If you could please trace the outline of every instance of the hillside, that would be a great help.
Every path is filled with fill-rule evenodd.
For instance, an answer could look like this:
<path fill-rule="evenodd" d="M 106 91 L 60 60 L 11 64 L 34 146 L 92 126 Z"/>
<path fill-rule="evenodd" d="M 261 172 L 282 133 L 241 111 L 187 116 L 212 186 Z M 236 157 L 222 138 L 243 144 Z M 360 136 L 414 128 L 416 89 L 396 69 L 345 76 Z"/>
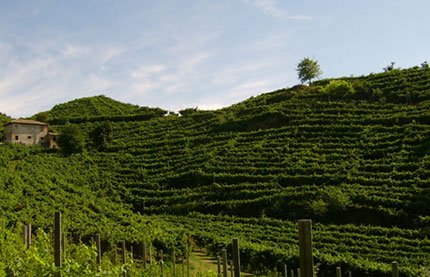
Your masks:
<path fill-rule="evenodd" d="M 55 105 L 51 110 L 39 113 L 32 117 L 33 119 L 54 124 L 63 124 L 67 121 L 76 123 L 89 121 L 94 122 L 102 120 L 111 120 L 115 121 L 124 119 L 129 120 L 142 120 L 162 116 L 167 113 L 167 112 L 159 108 L 140 107 L 136 105 L 122 103 L 112 99 L 103 95 L 81 98 L 66 103 Z"/>
<path fill-rule="evenodd" d="M 365 76 L 319 81 L 310 86 L 298 86 L 261 95 L 223 109 L 212 111 L 186 110 L 177 115 L 164 116 L 164 110 L 138 107 L 120 103 L 102 96 L 80 99 L 54 107 L 47 115 L 54 128 L 60 129 L 66 121 L 76 122 L 87 135 L 94 129 L 98 121 L 111 120 L 113 129 L 113 140 L 104 151 L 97 151 L 89 147 L 84 153 L 63 157 L 60 153 L 19 147 L 2 147 L 0 181 L 4 199 L 12 199 L 1 206 L 2 214 L 12 226 L 16 221 L 39 222 L 39 226 L 48 228 L 53 208 L 65 210 L 75 233 L 89 236 L 100 230 L 112 240 L 122 238 L 135 242 L 143 241 L 137 231 L 144 222 L 164 229 L 170 238 L 158 238 L 166 251 L 172 244 L 183 245 L 180 235 L 186 234 L 216 253 L 236 235 L 243 240 L 243 264 L 253 270 L 281 270 L 284 263 L 297 267 L 296 219 L 311 218 L 315 223 L 315 257 L 322 274 L 332 274 L 337 265 L 352 271 L 354 276 L 382 276 L 390 270 L 390 261 L 398 260 L 402 276 L 416 276 L 424 271 L 430 257 L 430 205 L 430 69 L 416 67 Z M 145 235 L 145 239 L 154 239 L 154 235 Z M 87 224 L 99 216 L 95 224 Z"/>
<path fill-rule="evenodd" d="M 362 223 L 384 226 L 419 227 L 423 218 L 429 214 L 428 201 L 430 137 L 430 106 L 424 101 L 417 104 L 382 102 L 378 100 L 357 100 L 347 96 L 337 100 L 328 100 L 328 96 L 321 94 L 318 87 L 298 87 L 263 95 L 222 110 L 210 112 L 198 111 L 186 117 L 170 117 L 148 122 L 119 123 L 115 125 L 114 141 L 106 152 L 98 155 L 102 166 L 111 169 L 116 167 L 114 180 L 123 190 L 123 195 L 137 210 L 152 213 L 168 213 L 185 214 L 192 211 L 216 214 L 220 213 L 250 217 L 263 215 L 277 218 L 290 219 L 309 217 L 332 223 Z M 381 97 L 385 97 L 390 93 L 382 91 Z M 394 74 L 409 73 L 402 71 Z M 384 72 L 380 77 L 387 76 Z"/>

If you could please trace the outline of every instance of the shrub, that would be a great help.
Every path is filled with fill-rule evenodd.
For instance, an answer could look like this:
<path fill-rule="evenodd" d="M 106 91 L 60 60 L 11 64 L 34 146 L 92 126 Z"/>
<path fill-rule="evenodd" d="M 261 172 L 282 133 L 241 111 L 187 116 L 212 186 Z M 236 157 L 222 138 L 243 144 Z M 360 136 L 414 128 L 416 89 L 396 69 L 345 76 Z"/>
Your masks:
<path fill-rule="evenodd" d="M 351 201 L 348 195 L 340 189 L 339 188 L 332 186 L 328 186 L 323 193 L 323 200 L 327 203 L 327 207 L 329 211 L 334 212 L 342 211 L 346 210 L 351 203 Z"/>
<path fill-rule="evenodd" d="M 367 81 L 358 80 L 354 80 L 352 83 L 352 86 L 355 92 L 356 97 L 357 97 L 360 99 L 366 99 L 370 98 L 371 94 L 370 85 Z"/>
<path fill-rule="evenodd" d="M 331 96 L 339 96 L 337 97 L 349 96 L 354 95 L 355 91 L 353 87 L 349 82 L 342 80 L 331 80 L 329 84 L 321 90 L 324 94 Z"/>

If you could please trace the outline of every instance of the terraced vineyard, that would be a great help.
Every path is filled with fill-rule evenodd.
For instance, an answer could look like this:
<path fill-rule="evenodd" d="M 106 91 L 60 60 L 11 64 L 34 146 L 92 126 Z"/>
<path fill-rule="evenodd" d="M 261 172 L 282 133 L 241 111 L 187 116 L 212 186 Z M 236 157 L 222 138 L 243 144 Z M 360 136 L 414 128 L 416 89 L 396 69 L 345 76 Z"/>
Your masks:
<path fill-rule="evenodd" d="M 191 118 L 166 118 L 152 122 L 121 123 L 115 125 L 115 141 L 106 153 L 99 155 L 100 163 L 107 168 L 116 168 L 115 181 L 136 209 L 147 212 L 162 212 L 182 214 L 192 211 L 232 214 L 242 216 L 266 216 L 291 219 L 314 215 L 324 205 L 327 211 L 317 215 L 321 220 L 332 221 L 331 217 L 340 212 L 343 222 L 369 223 L 389 226 L 393 224 L 404 227 L 416 222 L 429 213 L 427 193 L 429 185 L 429 164 L 430 113 L 427 105 L 414 106 L 410 105 L 366 103 L 358 101 L 322 103 L 315 92 L 315 100 L 305 95 L 306 103 L 300 94 L 296 99 L 280 104 L 276 110 L 285 118 L 277 124 L 284 126 L 252 131 L 218 131 L 225 127 L 217 118 L 197 123 Z M 344 199 L 343 207 L 329 206 L 336 200 L 334 194 Z M 271 96 L 289 92 L 282 91 Z"/>
<path fill-rule="evenodd" d="M 319 276 L 334 276 L 336 267 L 341 265 L 343 272 L 353 271 L 355 276 L 390 276 L 392 260 L 402 261 L 402 275 L 417 276 L 425 272 L 423 261 L 427 261 L 430 257 L 430 240 L 423 234 L 417 231 L 394 228 L 388 228 L 358 225 L 351 225 L 315 224 L 314 233 L 315 260 L 318 267 Z M 187 232 L 198 238 L 200 243 L 210 247 L 214 253 L 219 253 L 223 247 L 231 247 L 228 238 L 237 237 L 241 238 L 241 263 L 251 271 L 264 273 L 269 268 L 276 272 L 282 272 L 284 264 L 288 264 L 291 268 L 298 268 L 298 245 L 297 224 L 293 222 L 264 218 L 242 218 L 226 216 L 216 216 L 193 213 L 187 217 L 175 216 L 160 216 L 163 220 L 172 223 L 177 226 L 185 226 Z"/>
<path fill-rule="evenodd" d="M 284 263 L 297 267 L 297 219 L 310 218 L 315 221 L 315 255 L 321 276 L 333 273 L 336 266 L 351 270 L 354 276 L 383 276 L 388 274 L 390 262 L 397 259 L 403 276 L 415 276 L 428 272 L 430 251 L 428 238 L 430 227 L 430 68 L 416 68 L 335 80 L 350 83 L 355 91 L 329 94 L 325 88 L 332 80 L 319 81 L 310 86 L 298 86 L 265 94 L 217 111 L 182 110 L 179 114 L 162 115 L 164 110 L 124 106 L 102 98 L 104 108 L 84 110 L 80 117 L 81 101 L 61 105 L 61 111 L 48 118 L 54 129 L 60 131 L 66 120 L 77 123 L 86 134 L 90 133 L 99 121 L 111 120 L 113 129 L 113 140 L 104 152 L 88 148 L 85 153 L 64 157 L 60 154 L 34 150 L 19 154 L 8 154 L 2 159 L 3 175 L 24 182 L 32 178 L 34 185 L 55 186 L 73 194 L 91 195 L 91 205 L 84 200 L 66 201 L 68 209 L 80 204 L 87 208 L 85 218 L 99 213 L 104 215 L 105 226 L 120 226 L 122 220 L 133 213 L 135 217 L 126 224 L 131 226 L 130 240 L 137 242 L 143 240 L 134 231 L 142 224 L 158 221 L 171 236 L 163 245 L 167 250 L 172 244 L 184 245 L 179 237 L 190 236 L 215 252 L 228 245 L 232 237 L 239 236 L 243 244 L 243 265 L 254 271 L 265 272 L 269 270 L 280 272 Z M 23 211 L 17 218 L 14 210 L 4 206 L 7 216 L 12 218 L 10 224 L 25 217 Z M 86 218 L 74 232 L 90 235 L 98 231 L 95 226 L 89 231 L 84 230 Z M 111 237 L 127 239 L 128 231 L 116 232 L 108 228 Z M 51 172 L 56 172 L 58 180 L 42 179 Z M 65 172 L 83 172 L 81 177 L 69 177 Z M 81 221 L 79 212 L 71 216 L 71 222 Z M 39 219 L 46 211 L 30 216 Z M 31 160 L 42 161 L 39 168 Z M 122 215 L 117 214 L 117 209 L 127 211 Z M 121 111 L 107 107 L 121 107 Z M 103 205 L 110 208 L 103 213 Z M 145 235 L 145 240 L 155 238 Z M 19 194 L 20 190 L 8 192 Z M 29 196 L 19 195 L 24 200 Z"/>

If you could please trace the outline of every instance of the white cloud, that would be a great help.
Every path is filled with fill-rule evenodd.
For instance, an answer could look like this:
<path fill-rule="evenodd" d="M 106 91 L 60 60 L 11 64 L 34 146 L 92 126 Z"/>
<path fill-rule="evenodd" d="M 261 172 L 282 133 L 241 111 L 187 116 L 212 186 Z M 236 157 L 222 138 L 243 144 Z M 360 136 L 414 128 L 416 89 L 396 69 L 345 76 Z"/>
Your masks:
<path fill-rule="evenodd" d="M 133 79 L 146 80 L 153 78 L 156 75 L 164 71 L 166 67 L 164 65 L 158 64 L 156 65 L 149 65 L 151 66 L 143 65 L 139 66 L 139 68 L 135 71 L 131 72 L 131 76 Z"/>
<path fill-rule="evenodd" d="M 90 51 L 90 48 L 86 46 L 82 46 L 67 44 L 65 48 L 62 52 L 62 55 L 66 58 L 75 58 L 80 57 L 86 54 Z"/>
<path fill-rule="evenodd" d="M 266 92 L 270 87 L 270 81 L 268 80 L 257 80 L 259 81 L 254 81 L 246 83 L 241 84 L 231 89 L 231 91 L 229 94 L 229 98 L 233 100 L 238 100 L 244 97 L 248 97 L 252 95 L 255 95 L 259 93 Z"/>
<path fill-rule="evenodd" d="M 9 62 L 9 66 L 3 69 L 4 71 L 3 78 L 0 79 L 0 95 L 3 99 L 7 96 L 11 96 L 13 94 L 17 91 L 21 90 L 26 87 L 31 83 L 39 79 L 43 78 L 43 79 L 52 77 L 55 73 L 55 63 L 53 57 L 48 57 L 46 58 L 37 58 L 33 60 L 23 63 L 13 60 Z"/>
<path fill-rule="evenodd" d="M 286 15 L 285 11 L 277 7 L 276 4 L 275 0 L 243 0 L 243 2 L 261 10 L 262 11 L 267 14 L 274 17 L 282 17 Z"/>
<path fill-rule="evenodd" d="M 288 15 L 288 13 L 284 10 L 278 7 L 275 0 L 241 0 L 245 3 L 260 10 L 265 13 L 273 17 L 280 18 L 285 18 L 295 20 L 312 20 L 312 17 L 304 15 Z"/>
<path fill-rule="evenodd" d="M 143 65 L 139 66 L 137 70 L 131 72 L 130 76 L 133 82 L 132 86 L 133 94 L 139 98 L 147 96 L 147 92 L 151 91 L 155 94 L 155 88 L 160 93 L 165 95 L 184 90 L 188 87 L 197 87 L 202 73 L 199 69 L 199 67 L 204 61 L 212 56 L 212 54 L 208 52 L 198 52 L 198 53 L 186 56 L 178 60 L 169 61 L 164 64 Z"/>
<path fill-rule="evenodd" d="M 141 94 L 142 96 L 146 94 L 147 92 L 151 90 L 159 87 L 160 85 L 159 83 L 149 82 L 142 82 L 140 83 L 135 83 L 132 85 L 133 91 L 134 89 L 135 94 Z"/>
<path fill-rule="evenodd" d="M 273 50 L 277 48 L 287 48 L 288 44 L 288 43 L 292 41 L 290 40 L 291 36 L 289 33 L 285 32 L 283 33 L 270 35 L 266 37 L 264 37 L 252 44 L 248 47 L 247 51 L 268 51 Z"/>
<path fill-rule="evenodd" d="M 36 43 L 29 43 L 21 46 L 31 50 L 25 58 L 17 53 L 10 52 L 0 63 L 0 111 L 14 117 L 32 115 L 44 109 L 48 109 L 58 103 L 95 93 L 100 94 L 115 86 L 115 82 L 96 71 L 102 65 L 98 55 L 99 51 L 94 48 L 84 45 L 73 44 L 62 41 L 47 40 Z M 88 69 L 83 66 L 84 61 L 95 69 L 94 72 L 88 73 Z M 0 44 L 0 53 L 8 51 L 9 47 Z"/>
<path fill-rule="evenodd" d="M 86 90 L 90 92 L 95 92 L 100 93 L 113 87 L 116 83 L 104 77 L 94 74 L 90 74 L 85 84 L 87 89 Z"/>
<path fill-rule="evenodd" d="M 216 103 L 210 102 L 208 100 L 208 103 L 204 103 L 200 105 L 195 105 L 201 110 L 215 110 L 220 109 L 226 106 L 225 105 L 225 104 L 220 103 Z"/>
<path fill-rule="evenodd" d="M 8 54 L 11 49 L 11 46 L 10 45 L 5 43 L 1 41 L 0 42 L 0 57 L 2 57 Z M 0 64 L 5 60 L 1 59 L 0 59 Z"/>
<path fill-rule="evenodd" d="M 181 67 L 185 69 L 186 70 L 191 70 L 195 68 L 195 66 L 212 56 L 212 54 L 208 52 L 200 52 L 195 55 L 189 56 L 185 59 L 183 61 Z"/>
<path fill-rule="evenodd" d="M 305 15 L 291 15 L 293 16 L 288 16 L 289 19 L 302 20 L 308 21 L 313 20 L 313 17 Z"/>
<path fill-rule="evenodd" d="M 216 73 L 213 79 L 212 78 L 212 83 L 217 86 L 227 86 L 237 84 L 245 76 L 259 71 L 271 66 L 271 63 L 264 61 L 260 62 L 250 61 L 252 62 L 243 63 L 243 62 L 231 65 Z"/>
<path fill-rule="evenodd" d="M 277 83 L 274 78 L 270 79 L 259 80 L 248 82 L 240 83 L 235 86 L 230 86 L 226 89 L 212 95 L 208 95 L 190 103 L 187 107 L 197 107 L 203 110 L 213 110 L 222 108 L 233 104 L 264 92 L 267 92 L 273 89 L 273 85 Z"/>
<path fill-rule="evenodd" d="M 108 62 L 124 53 L 127 50 L 122 47 L 116 46 L 109 46 L 111 47 L 103 48 L 103 49 L 100 53 L 100 62 L 102 65 Z"/>

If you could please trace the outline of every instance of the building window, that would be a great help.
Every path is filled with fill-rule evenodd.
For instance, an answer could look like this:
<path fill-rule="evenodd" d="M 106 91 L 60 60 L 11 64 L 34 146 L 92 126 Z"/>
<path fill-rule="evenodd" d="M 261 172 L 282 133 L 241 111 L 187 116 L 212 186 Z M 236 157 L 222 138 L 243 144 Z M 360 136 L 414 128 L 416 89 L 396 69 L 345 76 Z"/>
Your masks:
<path fill-rule="evenodd" d="M 33 136 L 28 136 L 28 139 L 31 139 L 32 137 Z"/>
<path fill-rule="evenodd" d="M 15 140 L 19 140 L 19 136 L 15 136 Z"/>
<path fill-rule="evenodd" d="M 56 141 L 56 137 L 54 135 L 53 140 L 54 141 Z"/>

